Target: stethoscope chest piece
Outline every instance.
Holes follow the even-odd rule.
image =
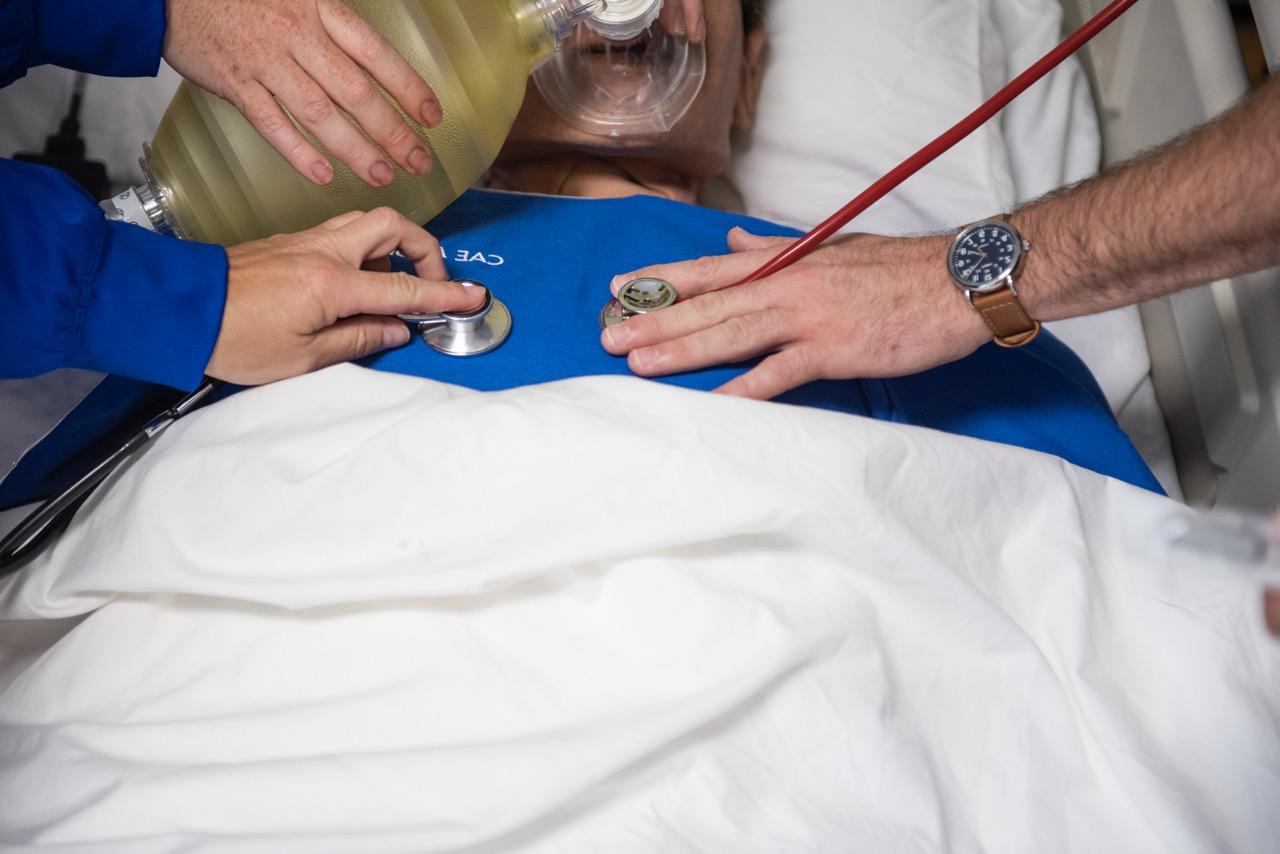
[[[485,300],[481,306],[471,312],[430,314],[403,314],[398,317],[418,334],[428,346],[446,355],[462,357],[480,355],[497,349],[509,337],[512,327],[512,317],[506,305],[493,297],[491,292],[485,287]],[[456,280],[461,284],[470,287],[484,287],[481,283],[470,280]]]
[[[618,291],[618,295],[604,306],[600,318],[601,327],[605,328],[617,325],[636,315],[651,313],[667,308],[676,303],[680,296],[669,282],[656,278],[639,278],[627,283]]]

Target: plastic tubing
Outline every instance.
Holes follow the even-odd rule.
[[[1080,49],[1130,9],[1139,0],[1116,0],[1056,48],[1020,75],[974,112],[874,183],[847,205],[737,284],[751,283],[775,274],[811,253],[848,223],[920,170],[970,135],[1048,73]]]

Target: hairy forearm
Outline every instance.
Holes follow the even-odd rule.
[[[1076,316],[1138,302],[1226,277],[1280,265],[1280,79],[1275,79],[1224,116],[1177,141],[1090,180],[1037,201],[1016,212],[1012,221],[1034,246],[1019,288],[1031,315],[1046,321]]]

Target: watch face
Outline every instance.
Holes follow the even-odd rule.
[[[953,278],[962,286],[972,290],[983,291],[996,289],[1016,268],[1022,252],[1021,240],[1012,228],[999,222],[986,222],[966,230],[953,244],[948,261],[949,269]]]

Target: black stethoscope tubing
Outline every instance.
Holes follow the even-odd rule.
[[[197,389],[150,420],[118,448],[70,486],[41,504],[0,541],[0,577],[4,577],[18,570],[56,540],[82,505],[103,482],[125,462],[140,452],[173,423],[197,408],[206,398],[223,385],[221,381],[206,378]]]

